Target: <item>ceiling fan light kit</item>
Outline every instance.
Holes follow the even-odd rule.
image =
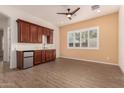
[[[67,16],[68,18],[72,16],[70,15],[69,13]]]

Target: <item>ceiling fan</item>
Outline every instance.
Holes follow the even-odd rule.
[[[75,9],[75,10],[71,12],[69,11],[72,9],[68,8],[66,13],[55,13],[58,14],[66,15],[67,18],[71,20],[72,18],[71,19],[72,15],[74,15],[80,8]]]

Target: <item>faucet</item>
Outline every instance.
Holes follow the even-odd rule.
[[[45,49],[45,43],[43,43],[43,49]]]
[[[43,49],[47,49],[45,42],[43,45]]]

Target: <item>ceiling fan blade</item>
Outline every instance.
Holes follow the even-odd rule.
[[[75,9],[71,14],[72,14],[72,15],[77,12],[80,8]]]
[[[58,14],[67,15],[67,13],[55,13]]]
[[[72,18],[70,17],[67,18],[70,20],[72,20]]]

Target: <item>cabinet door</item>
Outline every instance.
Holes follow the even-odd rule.
[[[48,54],[49,52],[48,59],[50,62],[51,60],[51,55],[52,53],[50,49],[49,51]]]
[[[43,35],[47,35],[47,30],[44,26],[43,31]]]
[[[49,30],[49,35],[47,37],[47,43],[49,44],[53,44],[53,31],[51,30]]]
[[[53,31],[50,31],[50,44],[53,44]]]
[[[29,30],[30,32],[29,27],[30,27],[28,23],[22,21],[18,21],[18,31],[19,29],[18,38],[19,36],[18,41],[21,42],[28,43],[30,40],[30,34]]]
[[[50,29],[46,29],[47,32],[46,33],[47,36],[50,36]]]
[[[45,57],[47,63],[49,60],[49,50],[46,50],[45,53]]]
[[[52,60],[55,60],[56,58],[56,50],[52,50]]]
[[[38,26],[34,25],[30,25],[30,42],[33,43],[38,43]]]
[[[42,41],[43,29],[44,28],[40,27],[38,29],[38,42],[41,43],[42,43]]]
[[[50,61],[52,61],[52,58],[53,52],[54,51],[50,50]]]
[[[50,29],[44,27],[43,30],[43,34],[47,36],[51,35],[50,34],[49,30],[50,32]]]
[[[42,59],[42,63],[46,62],[46,56],[45,58],[46,54],[46,50],[42,50],[42,56],[41,54]]]
[[[19,69],[23,69],[23,51],[17,51],[17,68]]]
[[[41,52],[42,53],[40,50],[36,50],[34,53],[34,65],[36,65],[42,63],[42,59],[41,54],[42,56]]]

